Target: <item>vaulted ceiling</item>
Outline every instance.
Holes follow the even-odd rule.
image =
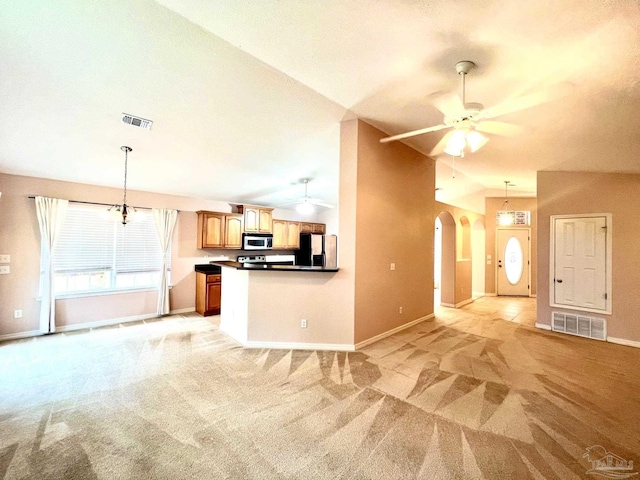
[[[455,179],[451,157],[437,156],[439,199],[456,205],[472,194],[501,195],[505,179],[514,182],[514,193],[534,195],[536,170],[574,170],[640,173],[640,4],[633,0],[542,0],[518,3],[509,0],[429,1],[390,0],[326,1],[270,0],[243,3],[236,0],[115,0],[107,2],[84,0],[4,0],[0,20],[0,172],[114,186],[122,184],[123,156],[119,145],[130,144],[129,188],[231,201],[280,205],[304,193],[298,179],[310,176],[309,195],[337,203],[340,120],[359,117],[390,134],[441,124],[444,116],[433,104],[444,93],[460,94],[461,88],[455,65],[459,60],[472,60],[477,66],[466,78],[467,100],[490,106],[501,104],[508,110],[523,105],[521,98],[538,98],[562,85],[562,93],[534,106],[502,115],[499,120],[523,127],[515,136],[488,135],[491,141],[479,151],[455,162]],[[428,155],[445,132],[439,131],[407,139],[406,143]],[[149,132],[120,123],[123,111],[155,122]]]

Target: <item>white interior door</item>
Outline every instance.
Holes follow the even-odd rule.
[[[529,245],[530,237],[529,229],[505,229],[499,228],[497,232],[497,295],[529,296],[530,247]]]
[[[553,218],[553,227],[554,255],[552,269],[552,304],[562,306],[594,310],[607,310],[607,273],[606,264],[607,256],[606,252],[607,238],[607,218],[602,216],[565,218]]]

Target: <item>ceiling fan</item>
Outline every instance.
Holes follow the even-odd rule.
[[[309,178],[302,178],[298,183],[303,183],[305,187],[304,192],[304,196],[298,200],[294,202],[289,203],[282,205],[289,205],[296,204],[296,209],[299,213],[307,215],[313,213],[315,209],[314,206],[319,206],[327,208],[334,208],[334,205],[325,202],[319,199],[308,197],[308,183],[312,180]]]
[[[385,143],[431,132],[447,129],[451,129],[436,145],[429,154],[437,155],[443,152],[458,157],[464,156],[465,151],[475,152],[490,140],[483,133],[511,136],[520,133],[523,129],[517,125],[491,120],[496,117],[527,108],[549,101],[558,96],[565,89],[556,87],[522,96],[512,100],[485,109],[482,104],[473,102],[466,102],[465,80],[466,76],[476,65],[471,61],[464,60],[457,63],[456,68],[457,73],[462,76],[462,98],[452,94],[445,94],[438,97],[434,100],[434,106],[445,115],[442,124],[383,138],[379,142]]]

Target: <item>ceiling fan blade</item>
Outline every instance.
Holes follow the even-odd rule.
[[[524,130],[522,127],[509,123],[491,120],[487,120],[479,122],[475,126],[475,130],[482,132],[487,133],[505,136],[515,136],[521,134]]]
[[[387,143],[393,141],[402,139],[427,133],[436,131],[441,130],[449,126],[442,124],[440,125],[434,126],[408,132],[380,139],[380,143]]]
[[[334,205],[324,202],[320,200],[314,199],[308,199],[308,202],[314,205],[315,205],[327,208],[334,208]]]
[[[456,130],[450,130],[452,131],[446,133],[435,146],[432,150],[429,155],[434,156],[438,155],[443,152],[449,140]]]
[[[573,88],[573,84],[569,82],[561,82],[531,93],[511,99],[489,108],[483,110],[482,115],[483,118],[489,119],[526,109],[561,98],[569,94]]]
[[[443,113],[445,117],[452,117],[457,116],[464,111],[464,106],[460,97],[452,93],[448,93],[435,96],[432,101],[433,105],[441,112]]]

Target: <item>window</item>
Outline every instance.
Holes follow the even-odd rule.
[[[80,204],[70,204],[65,217],[64,224],[56,243],[53,265],[54,289],[57,294],[98,292],[156,287],[160,281],[162,255],[151,211],[140,210],[136,212],[135,220],[124,225],[118,220],[109,218],[104,207]],[[170,261],[170,246],[168,257]]]

